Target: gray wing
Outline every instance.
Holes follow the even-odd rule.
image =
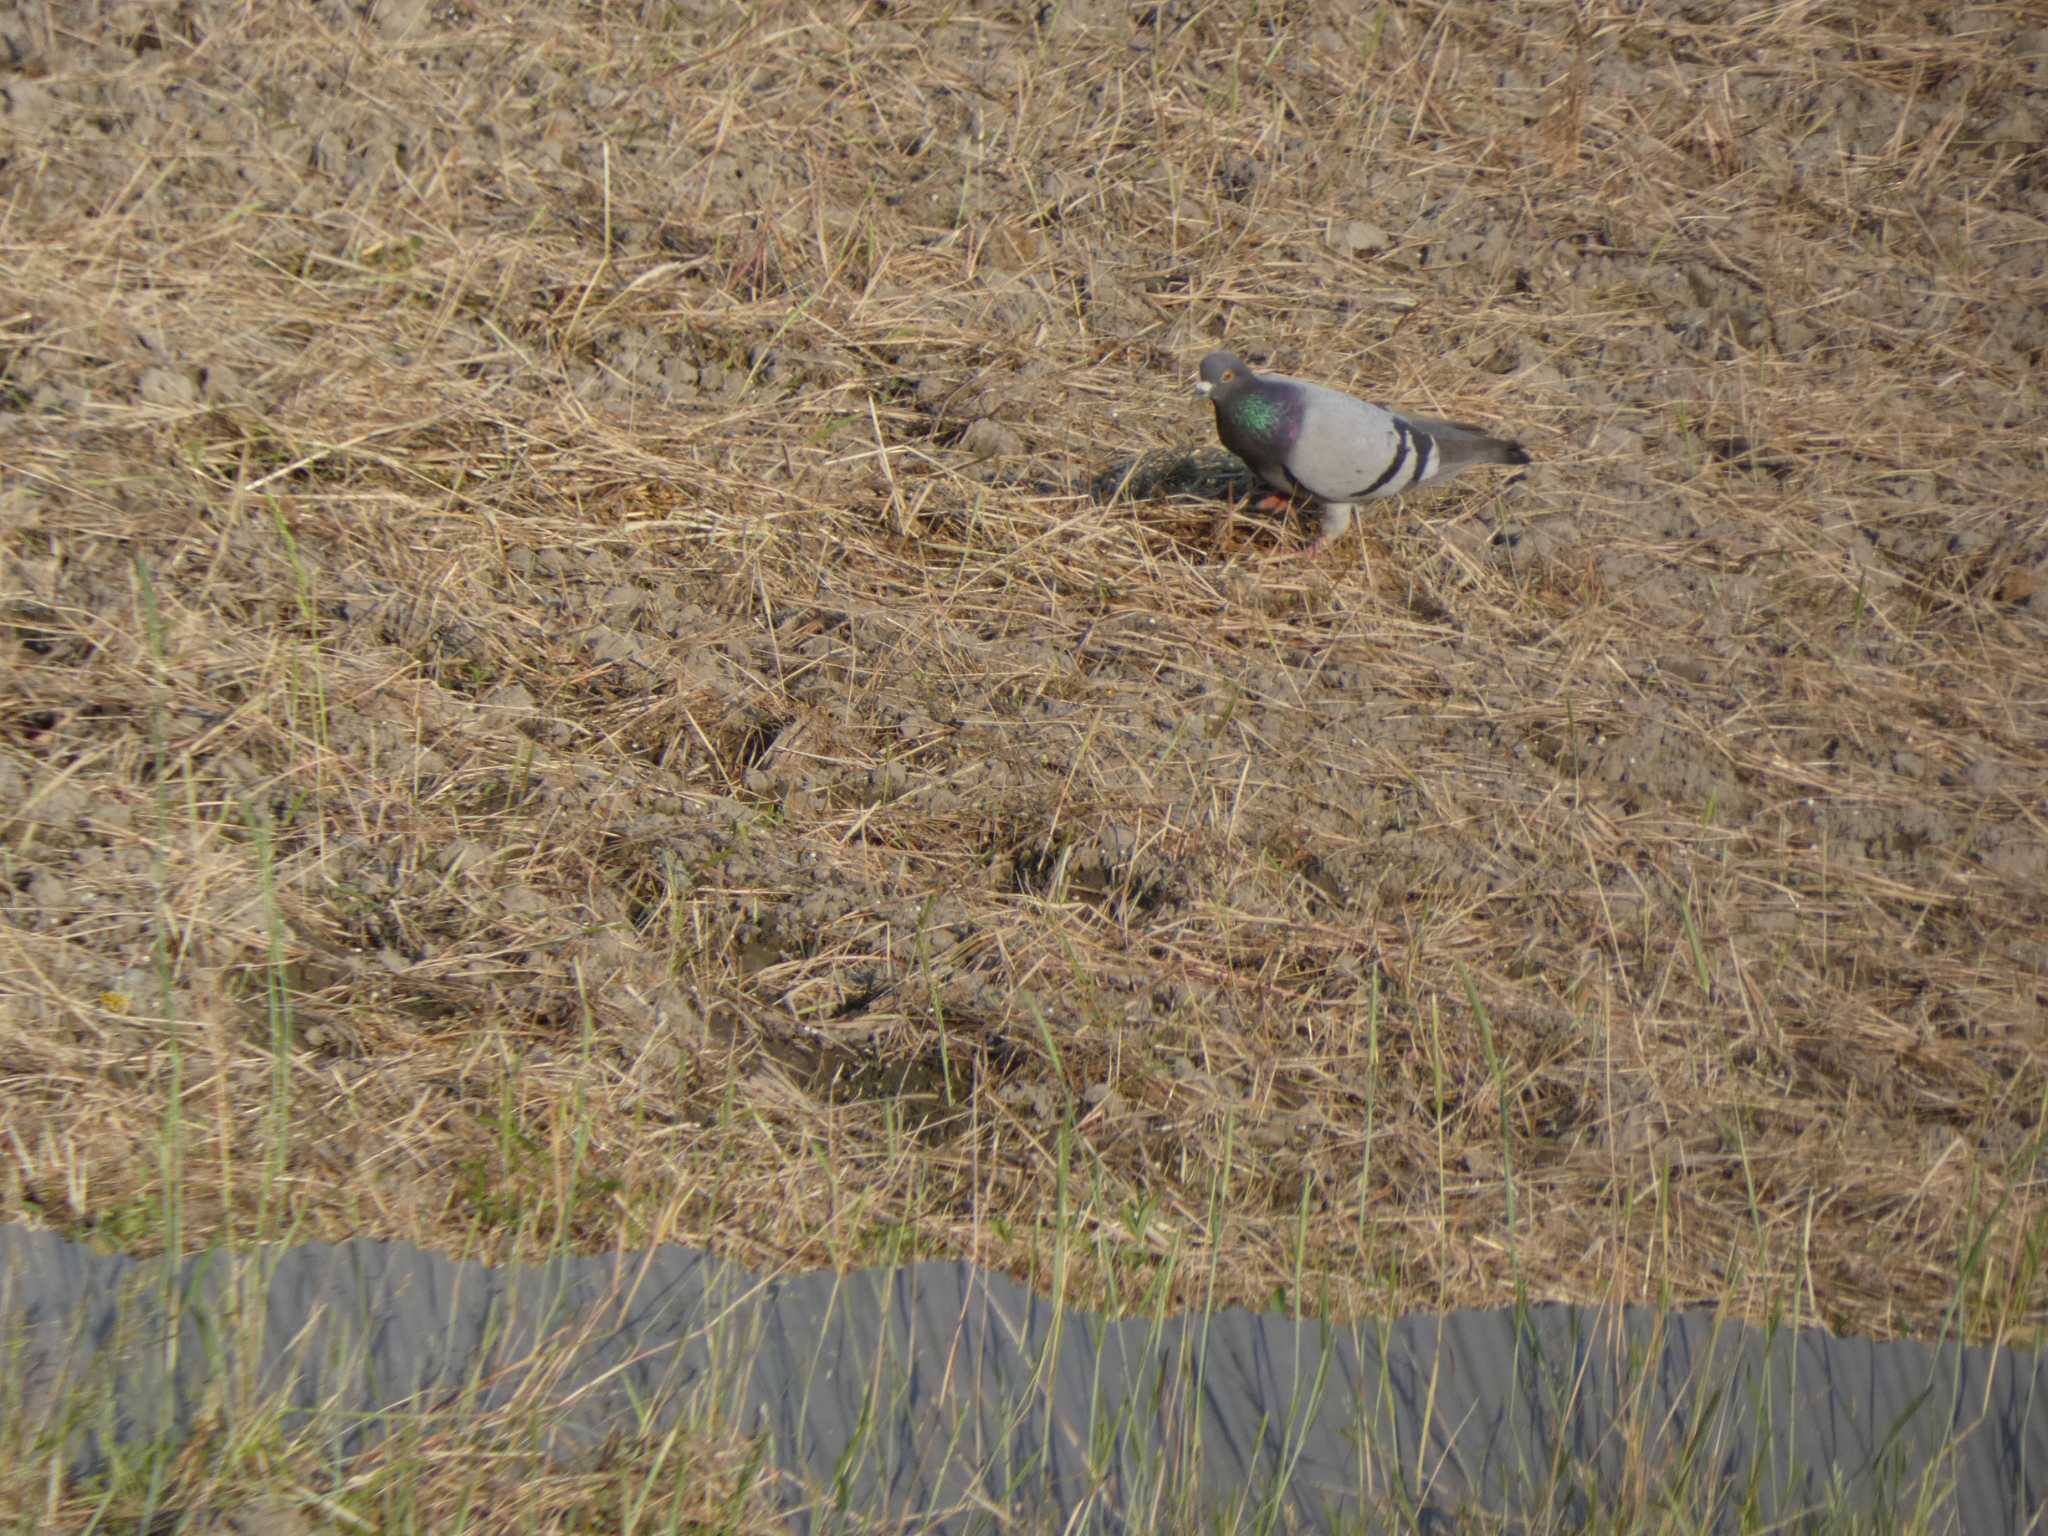
[[[1479,426],[1402,412],[1397,414],[1397,421],[1408,428],[1412,437],[1418,434],[1432,446],[1433,456],[1415,477],[1417,481],[1450,476],[1476,465],[1515,466],[1530,463],[1530,455],[1517,442],[1496,435]]]
[[[1453,422],[1404,410],[1395,414],[1413,429],[1421,430],[1436,438],[1483,437],[1491,436],[1487,429],[1473,424]]]
[[[1301,429],[1284,462],[1288,473],[1305,489],[1324,501],[1343,502],[1391,494],[1415,482],[1433,457],[1423,436],[1388,410],[1311,382],[1291,380],[1306,396]]]

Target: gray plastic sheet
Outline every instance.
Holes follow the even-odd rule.
[[[74,1474],[103,1470],[112,1448],[283,1399],[291,1428],[326,1434],[342,1459],[435,1414],[529,1413],[537,1446],[566,1459],[683,1421],[756,1434],[796,1531],[871,1530],[1453,1529],[1475,1514],[1515,1526],[1566,1528],[1614,1506],[1626,1479],[1686,1489],[1710,1528],[1799,1522],[1829,1509],[1977,1533],[2034,1529],[2048,1494],[2048,1384],[2040,1352],[1837,1338],[1819,1330],[1755,1330],[1700,1312],[1542,1305],[1336,1326],[1232,1309],[1201,1317],[1094,1318],[963,1263],[922,1263],[891,1271],[766,1275],[684,1248],[495,1269],[377,1240],[198,1255],[171,1265],[99,1254],[49,1233],[0,1227],[0,1342],[11,1365],[0,1413],[47,1416],[58,1401],[101,1403],[100,1411],[56,1425]]]

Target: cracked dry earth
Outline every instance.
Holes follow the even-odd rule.
[[[0,5],[0,871],[0,1214],[134,1252],[228,1235],[382,1235],[483,1256],[675,1241],[797,1267],[961,1254],[1122,1307],[1159,1281],[1174,1305],[1305,1293],[1335,1311],[1614,1298],[1796,1311],[1842,1329],[2027,1334],[2044,1320],[2042,1109],[2048,1098],[2048,494],[2038,384],[2048,332],[2048,32],[2025,6],[1159,5],[503,6],[187,4]],[[1219,341],[1283,370],[1521,435],[1538,464],[1371,510],[1352,544],[1310,568],[1296,527],[1218,512],[1246,488],[1188,382]]]

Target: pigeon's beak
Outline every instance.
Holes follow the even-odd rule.
[[[1213,385],[1207,378],[1198,378],[1195,383],[1195,391],[1199,396],[1207,397],[1212,393]]]

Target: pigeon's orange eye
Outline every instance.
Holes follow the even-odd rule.
[[[1234,377],[1234,370],[1225,369],[1220,377],[1225,381],[1228,381]]]

